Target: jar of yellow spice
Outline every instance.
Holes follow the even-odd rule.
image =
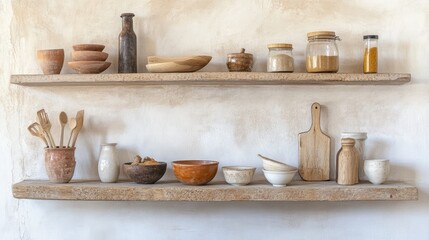
[[[310,32],[307,34],[308,40],[306,51],[306,68],[307,72],[312,73],[334,73],[338,72],[339,68],[339,53],[336,41],[341,39],[334,32],[330,31],[321,31],[317,32]]]
[[[363,37],[364,43],[364,49],[363,72],[366,73],[377,73],[378,69],[378,35],[366,35]]]

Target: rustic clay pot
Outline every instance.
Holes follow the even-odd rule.
[[[158,180],[162,178],[166,171],[167,165],[165,162],[159,162],[159,164],[155,165],[131,165],[131,162],[127,163],[126,162],[123,166],[124,172],[135,182],[141,184],[153,184],[157,182]]]
[[[45,166],[48,177],[51,182],[60,183],[68,183],[72,179],[74,172],[76,163],[74,157],[75,147],[71,148],[45,148]]]
[[[251,72],[253,67],[253,55],[248,53],[245,53],[245,49],[243,48],[242,48],[240,53],[234,53],[228,54],[227,66],[230,72]]]
[[[37,53],[37,59],[40,66],[44,74],[60,74],[61,71],[63,66],[64,60],[64,49],[50,49],[48,50],[38,50]]]
[[[215,161],[193,160],[182,160],[178,161],[172,161],[173,169],[174,173],[177,179],[184,184],[189,185],[203,185],[209,183],[215,176],[217,172],[219,162]]]

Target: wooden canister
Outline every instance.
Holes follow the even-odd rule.
[[[343,185],[353,185],[359,183],[359,154],[358,150],[354,147],[355,143],[355,140],[351,138],[345,138],[341,140],[342,147],[337,154],[337,177],[336,179],[338,184]]]

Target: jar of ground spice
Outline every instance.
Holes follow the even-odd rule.
[[[312,73],[319,73],[328,72],[333,73],[338,72],[339,68],[339,53],[336,41],[341,39],[335,35],[335,32],[327,31],[320,31],[318,32],[311,32],[307,34],[308,42],[306,52],[306,68],[307,72]]]
[[[294,60],[292,52],[292,44],[282,43],[277,43],[273,44],[268,44],[269,54],[268,53],[267,64],[267,72],[293,72],[294,70]]]
[[[366,73],[377,73],[378,69],[378,35],[366,35],[363,37],[364,43],[364,47],[363,68],[363,72]]]

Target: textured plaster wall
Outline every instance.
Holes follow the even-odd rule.
[[[372,0],[351,1],[247,0],[156,0],[150,1],[116,0],[66,1],[44,0],[0,0],[0,160],[0,239],[132,239],[136,238],[169,239],[372,239],[427,239],[429,235],[429,177],[428,150],[429,50],[429,5],[428,1]],[[80,109],[85,109],[85,127],[78,140],[76,179],[96,179],[99,144],[103,142],[118,142],[122,162],[128,161],[137,153],[169,162],[176,159],[216,159],[223,165],[252,165],[258,167],[257,177],[261,177],[261,163],[256,154],[261,153],[297,166],[297,134],[310,127],[310,106],[315,100],[323,105],[322,127],[334,140],[332,159],[339,146],[339,139],[341,131],[366,131],[369,135],[366,158],[389,158],[392,165],[391,179],[405,181],[420,188],[420,200],[415,202],[252,203],[246,202],[218,203],[144,202],[87,202],[16,200],[12,197],[11,184],[26,179],[46,179],[43,162],[42,143],[27,133],[26,128],[34,119],[37,109],[45,108],[53,119],[64,109],[70,116]],[[44,87],[34,88],[9,85],[9,74],[41,73],[35,58],[35,50],[47,48],[65,48],[66,62],[70,60],[71,45],[78,43],[104,43],[112,65],[106,72],[114,73],[117,68],[117,37],[121,27],[119,15],[123,12],[135,12],[135,30],[138,36],[139,71],[145,71],[146,57],[150,55],[175,55],[210,54],[214,59],[203,71],[226,71],[225,62],[226,54],[244,47],[256,57],[255,71],[265,71],[266,44],[273,42],[293,42],[297,73],[304,71],[303,59],[308,31],[333,30],[344,40],[339,43],[342,72],[361,72],[362,34],[380,34],[380,72],[407,72],[412,74],[412,83],[401,86],[321,86],[150,87]],[[73,73],[66,65],[61,73]],[[59,130],[56,124],[52,132],[58,137]],[[166,178],[173,177],[169,168]]]

